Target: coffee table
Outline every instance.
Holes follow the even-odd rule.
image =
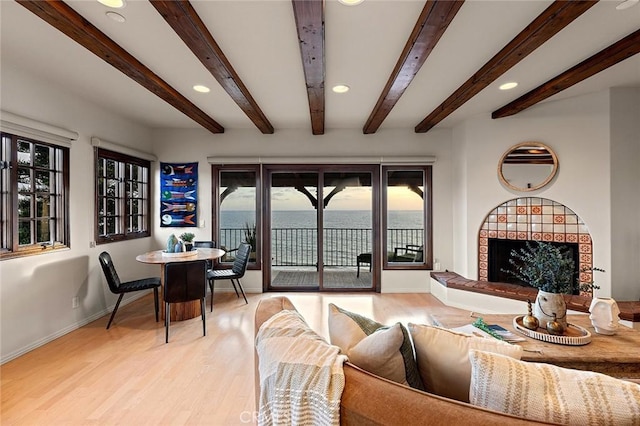
[[[550,343],[524,336],[513,327],[513,320],[519,314],[489,314],[469,313],[465,316],[461,314],[440,314],[432,316],[444,327],[451,328],[463,326],[474,322],[476,317],[482,317],[487,324],[497,324],[518,335],[523,337],[527,340],[516,343],[524,348],[522,357],[523,361],[546,363],[568,368],[600,372],[614,377],[623,378],[640,379],[640,332],[625,326],[619,326],[616,334],[611,336],[596,334],[588,315],[568,315],[567,319],[569,323],[581,326],[591,333],[591,342],[581,346],[575,346]]]

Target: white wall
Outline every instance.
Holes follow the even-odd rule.
[[[612,249],[611,266],[612,297],[618,300],[640,300],[640,150],[640,89],[616,88],[611,91],[611,179],[610,198],[611,212],[611,245]]]
[[[185,161],[199,161],[199,218],[206,218],[205,226],[194,231],[197,238],[210,239],[212,234],[210,221],[211,203],[211,169],[205,158],[212,156],[226,157],[235,156],[271,157],[278,156],[297,156],[303,159],[315,157],[410,156],[436,156],[437,160],[433,166],[434,244],[434,257],[444,268],[453,266],[452,245],[451,202],[451,134],[449,130],[437,130],[424,134],[416,134],[412,129],[394,130],[383,129],[372,135],[363,135],[360,130],[328,130],[324,136],[312,136],[310,129],[298,129],[278,130],[272,135],[262,135],[257,129],[231,130],[217,136],[204,130],[154,130],[154,153],[163,161],[180,162]],[[426,271],[408,276],[399,271],[395,273],[384,273],[382,279],[382,292],[428,292],[430,274]],[[262,291],[262,277],[259,271],[249,271],[243,282],[245,288],[252,292]],[[161,228],[156,221],[154,236],[158,245],[162,244],[170,234],[182,232],[182,228]],[[160,216],[156,209],[154,217]]]
[[[94,238],[94,184],[93,149],[90,143],[91,136],[97,136],[111,141],[129,145],[141,150],[150,151],[150,135],[148,130],[95,106],[11,66],[5,62],[2,66],[0,106],[3,110],[80,133],[79,139],[73,142],[70,151],[70,249],[36,256],[0,261],[0,278],[1,358],[4,362],[110,312],[117,298],[111,294],[103,278],[97,255],[103,250],[110,251],[122,280],[140,278],[147,275],[159,275],[159,271],[136,263],[135,255],[148,251],[152,243],[151,237],[132,242],[108,244],[90,248],[89,244]],[[72,298],[78,296],[80,305],[77,309],[72,309]]]
[[[507,200],[521,196],[539,196],[557,201],[569,207],[584,220],[592,235],[594,252],[593,264],[608,271],[595,277],[601,287],[600,296],[611,295],[611,207],[609,202],[611,195],[609,100],[608,91],[575,98],[545,102],[511,117],[494,120],[484,116],[469,120],[454,130],[455,163],[460,164],[462,168],[458,191],[462,195],[455,199],[454,210],[463,217],[454,228],[456,272],[470,279],[478,279],[478,231],[485,217],[493,208]],[[498,162],[504,152],[517,143],[536,140],[545,143],[555,151],[559,160],[559,170],[555,179],[547,187],[531,192],[518,192],[505,188],[500,182],[497,175]]]

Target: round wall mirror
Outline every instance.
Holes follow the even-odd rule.
[[[554,177],[558,169],[558,160],[555,153],[550,147],[538,142],[524,142],[511,147],[502,157],[498,166],[498,175],[500,180],[505,186],[518,191],[533,191],[541,188],[548,184]]]

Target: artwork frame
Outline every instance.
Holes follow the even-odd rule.
[[[197,194],[198,178],[198,162],[180,163],[170,163],[160,162],[160,227],[197,227],[198,219],[198,198]]]

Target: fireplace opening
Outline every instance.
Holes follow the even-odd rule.
[[[516,277],[508,272],[504,272],[514,269],[509,261],[512,250],[519,250],[526,247],[527,240],[514,240],[490,238],[488,241],[488,282],[499,282],[517,284],[522,286],[529,287],[529,285],[521,281]],[[578,278],[580,265],[578,255],[578,243],[566,243],[548,242],[552,245],[563,248],[563,251],[568,251],[574,262],[575,267],[574,276]],[[573,294],[579,294],[579,286],[575,283]],[[530,244],[537,244],[533,240]]]

